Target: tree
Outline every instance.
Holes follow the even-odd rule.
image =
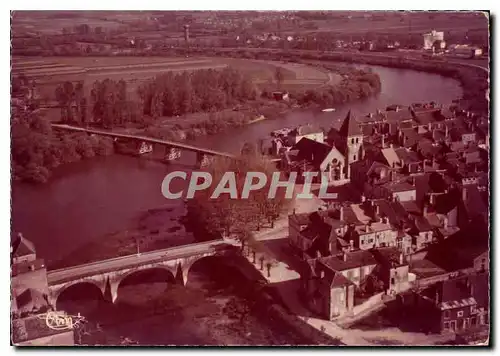
[[[272,175],[276,169],[273,164],[260,155],[256,154],[251,156],[242,156],[236,159],[216,157],[206,170],[211,174],[213,183],[208,189],[197,192],[194,198],[189,201],[189,207],[201,225],[205,226],[208,232],[214,234],[221,233],[227,236],[232,236],[242,241],[251,242],[253,238],[252,232],[259,228],[263,220],[267,219],[270,209],[278,213],[285,209],[288,203],[284,196],[285,190],[279,189],[275,198],[267,198]],[[247,199],[241,199],[240,195],[245,182],[247,172],[263,172],[267,178],[267,185],[259,190],[251,191]],[[224,193],[213,199],[211,197],[216,187],[226,172],[235,172],[235,180],[237,196],[232,198],[229,193]]]
[[[277,85],[278,90],[282,89],[281,88],[281,85],[284,79],[284,75],[283,70],[281,67],[276,67],[275,74],[275,78]]]

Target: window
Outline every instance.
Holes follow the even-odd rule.
[[[351,139],[351,144],[354,144],[354,138]]]
[[[444,329],[449,329],[449,322],[444,322]]]
[[[359,143],[359,138],[356,138],[356,143]]]
[[[356,161],[356,155],[353,155],[353,161]]]
[[[323,271],[321,271],[320,276],[322,278],[326,277],[325,276],[325,272]]]
[[[463,317],[463,311],[458,311],[457,313],[457,317]]]
[[[450,313],[447,309],[445,312],[444,310],[444,317],[445,319],[449,319],[450,317]]]

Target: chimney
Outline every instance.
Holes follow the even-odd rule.
[[[365,227],[365,231],[368,232],[370,231],[370,228],[368,224],[366,224]]]
[[[350,240],[350,251],[354,250],[354,240]]]
[[[342,221],[343,221],[344,217],[343,207],[341,205],[340,210],[340,215],[339,220]]]
[[[473,283],[469,280],[468,279],[468,284],[470,296],[473,297],[474,295],[474,287]]]
[[[402,265],[403,263],[403,253],[400,253],[399,256],[399,264]]]
[[[347,254],[344,250],[343,255],[343,260],[344,262],[347,261]]]
[[[370,112],[368,115],[369,118],[372,118],[373,117],[373,113]]]

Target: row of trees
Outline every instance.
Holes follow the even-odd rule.
[[[91,137],[85,134],[61,134],[53,131],[48,120],[37,115],[36,111],[37,105],[32,93],[37,91],[35,84],[22,78],[13,78],[14,87],[13,91],[17,94],[16,101],[12,103],[11,128],[11,167],[13,179],[34,182],[46,182],[50,175],[51,170],[62,164],[76,161],[97,155],[107,155],[113,152],[113,139],[100,137]],[[65,117],[75,117],[73,105],[75,104],[75,89],[67,85],[64,96],[68,99],[63,109]],[[20,106],[24,110],[17,110]]]
[[[316,89],[311,89],[296,93],[293,94],[299,105],[306,105],[314,103],[320,105],[335,105],[344,104],[356,100],[366,98],[379,93],[381,90],[381,84],[380,77],[375,73],[360,71],[356,71],[347,79],[342,80],[341,85],[323,87]]]
[[[122,126],[130,122],[138,122],[142,119],[139,114],[139,109],[137,104],[129,100],[127,92],[127,83],[123,80],[116,81],[108,79],[101,81],[95,81],[90,92],[90,112],[93,123],[106,128],[110,128],[118,126]],[[65,123],[86,125],[89,121],[89,111],[87,98],[85,96],[83,82],[77,82],[75,86],[72,82],[65,82],[57,87],[55,94],[56,98],[61,109],[61,121]]]
[[[283,188],[278,189],[275,198],[269,199],[268,194],[272,176],[276,169],[271,162],[265,160],[255,148],[248,145],[242,151],[241,159],[215,158],[207,170],[213,177],[213,185],[208,189],[198,192],[190,202],[189,207],[193,215],[197,217],[197,224],[205,226],[209,233],[215,234],[221,233],[227,236],[232,235],[236,236],[243,242],[252,241],[252,232],[259,229],[266,223],[273,224],[281,212],[288,208],[290,200],[285,197],[285,192]],[[245,182],[247,172],[263,172],[267,177],[267,184],[261,189],[250,192],[248,199],[235,198],[226,193],[222,194],[216,199],[211,198],[216,187],[226,172],[235,172],[237,191],[240,195]]]
[[[11,166],[13,179],[17,180],[41,183],[46,182],[50,176],[51,170],[62,164],[73,162],[98,155],[110,155],[113,151],[113,144],[112,139],[95,136],[91,137],[85,134],[58,134],[52,130],[48,121],[39,117],[35,113],[19,119],[13,120],[11,124]]]
[[[257,92],[250,78],[232,68],[228,67],[218,71],[212,69],[178,73],[169,72],[156,77],[153,81],[142,85],[137,89],[141,101],[143,114],[153,117],[183,115],[189,113],[203,111],[207,112],[220,110],[248,100],[256,99]]]

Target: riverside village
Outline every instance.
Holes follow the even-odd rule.
[[[259,272],[262,285],[273,286],[280,303],[278,313],[283,323],[299,323],[304,332],[348,345],[374,345],[370,340],[381,338],[399,344],[433,344],[451,342],[462,344],[484,342],[489,336],[490,310],[489,305],[489,133],[488,118],[462,108],[460,101],[445,107],[435,103],[414,104],[408,107],[393,105],[384,110],[357,116],[350,111],[337,126],[323,129],[310,124],[271,132],[270,144],[263,153],[273,158],[280,171],[286,175],[292,173],[317,172],[328,177],[328,191],[335,199],[299,199],[269,227],[258,229],[253,244],[243,244],[232,236],[220,236],[221,245],[235,247],[253,269]],[[37,258],[34,244],[20,234],[14,241],[11,251],[12,275],[12,309],[15,314],[16,340],[19,344],[74,344],[79,331],[71,322],[64,327],[47,327],[47,313],[57,311],[57,298],[68,285],[83,281],[95,284],[111,302],[116,301],[119,282],[110,268],[97,271],[88,267],[80,275],[76,267],[48,272],[43,259]],[[131,256],[127,271],[139,264],[164,266],[185,284],[191,262],[182,257],[191,253],[187,250],[182,253],[169,252],[171,260],[162,261],[159,254],[148,258],[146,253]],[[192,254],[195,259],[214,253],[201,248]],[[69,317],[64,312],[55,318]]]

